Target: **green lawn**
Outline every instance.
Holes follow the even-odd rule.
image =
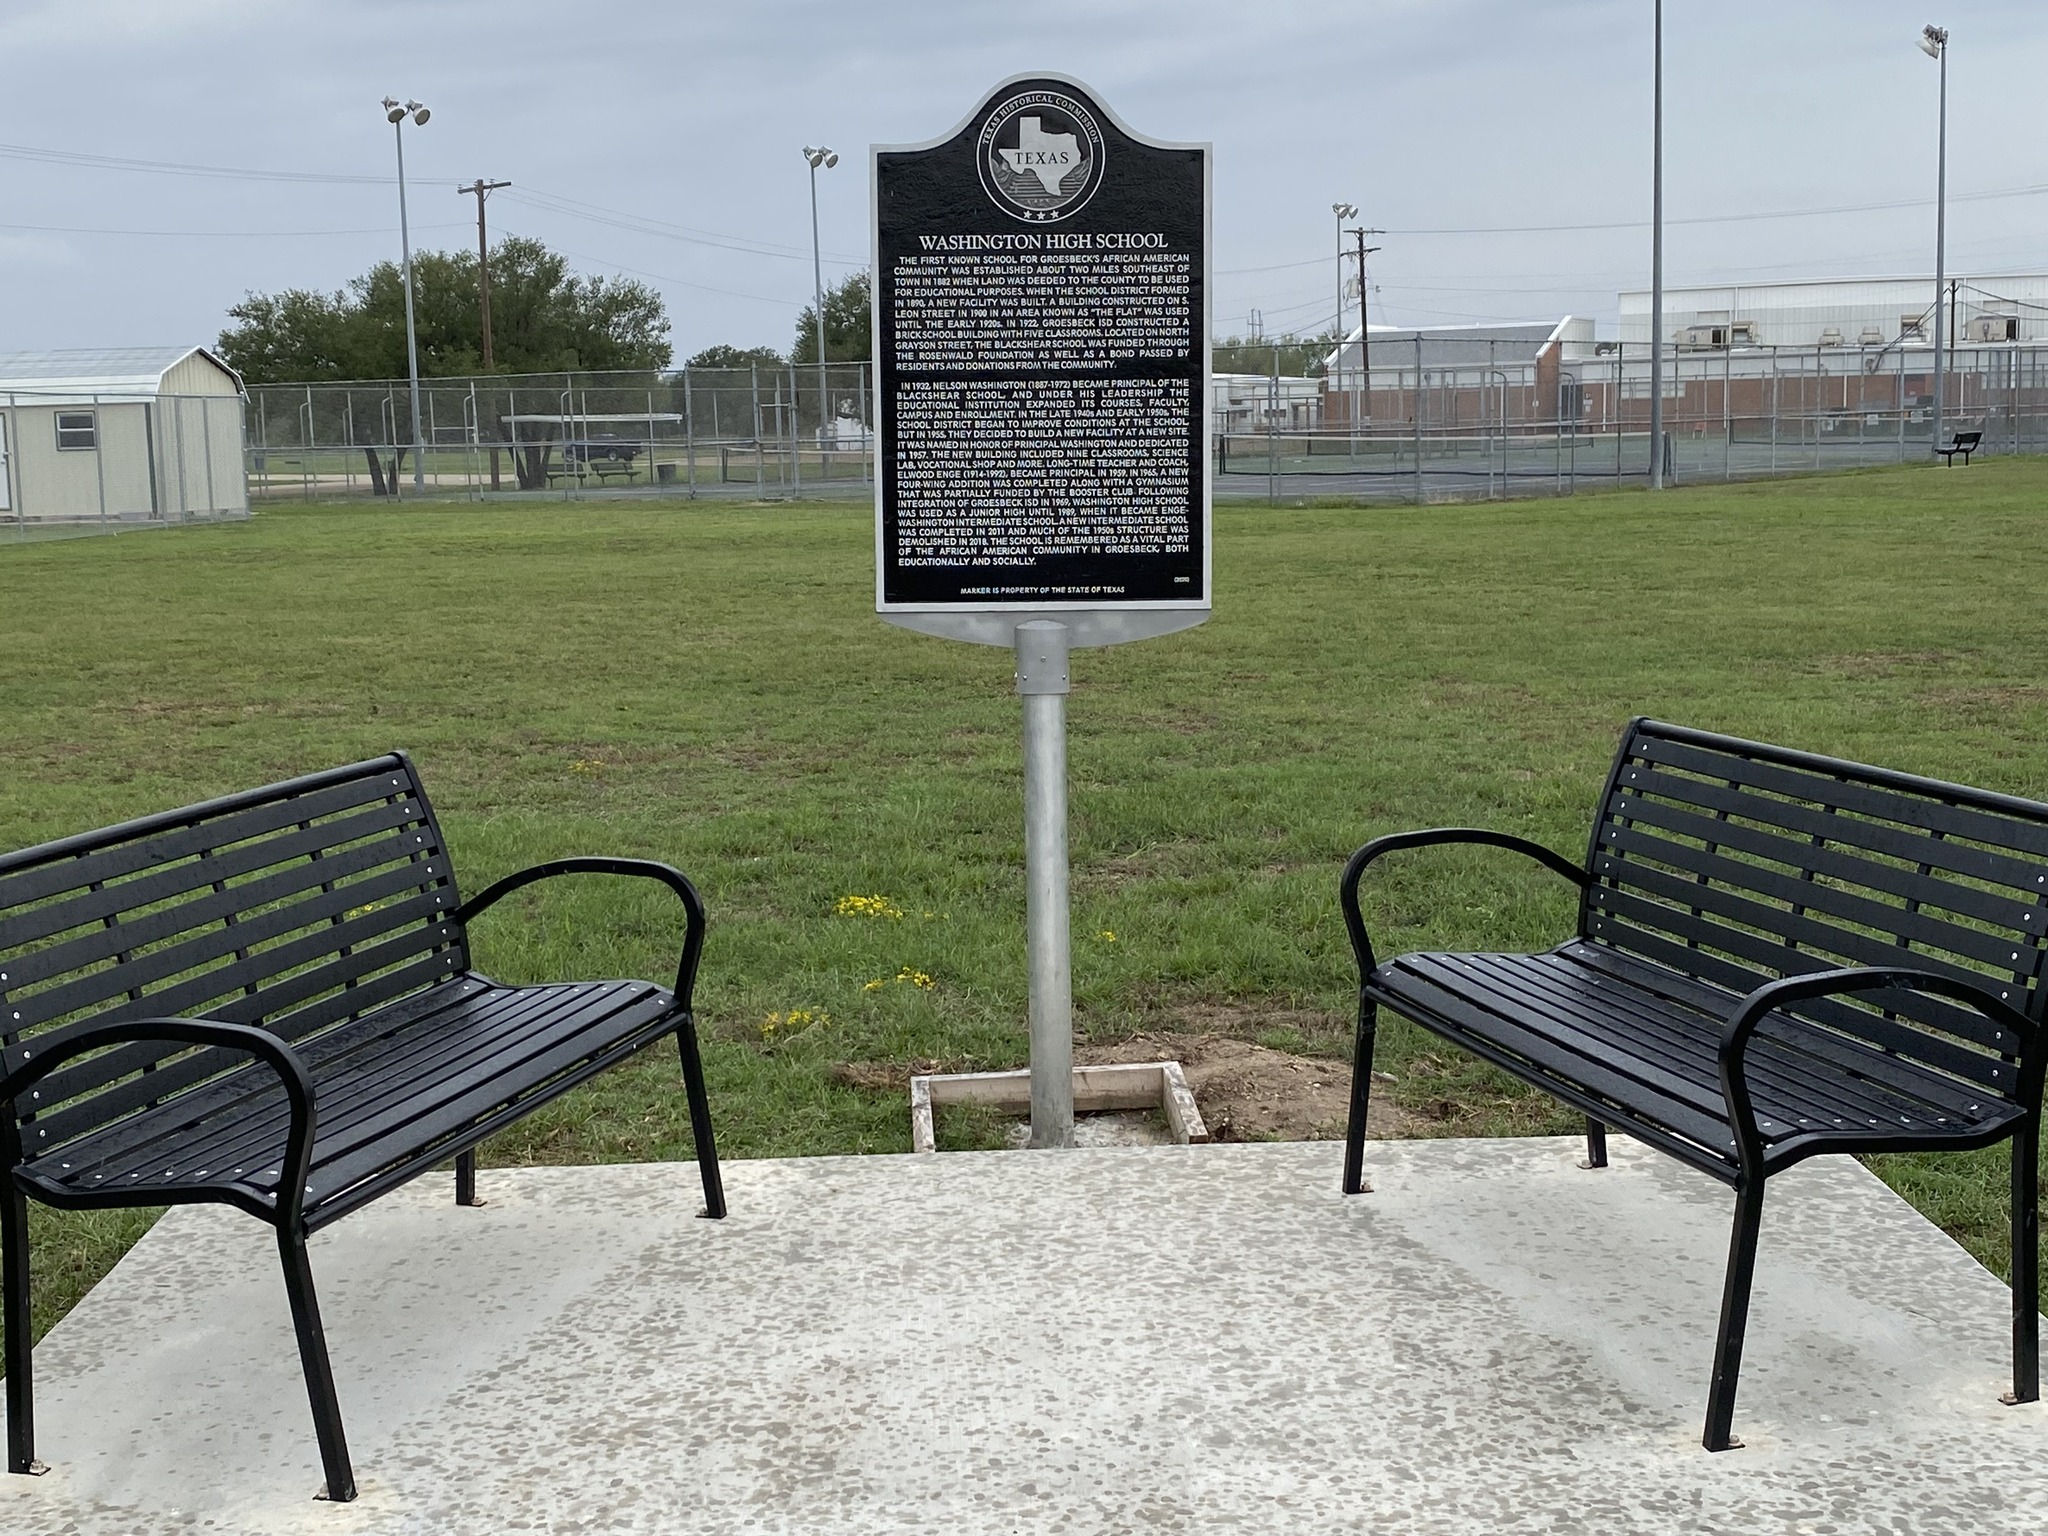
[[[275,508],[244,524],[0,549],[0,695],[6,710],[0,846],[12,847],[402,745],[416,753],[469,888],[534,858],[599,850],[671,859],[698,879],[713,916],[699,996],[720,1144],[732,1157],[907,1149],[905,1103],[835,1081],[835,1062],[925,1059],[1009,1067],[1025,1059],[1018,714],[1007,652],[909,636],[873,618],[867,507],[586,504]],[[1077,1017],[1094,1036],[1202,1020],[1296,1051],[1342,1051],[1354,979],[1334,899],[1342,858],[1370,834],[1451,821],[1515,829],[1577,854],[1620,725],[1640,712],[2047,797],[2048,647],[2029,570],[2048,520],[2048,463],[1996,460],[1974,466],[1489,506],[1219,509],[1216,618],[1185,635],[1076,658],[1070,745]],[[1369,893],[1382,948],[1547,943],[1570,922],[1562,887],[1511,859],[1446,852],[1388,864]],[[657,895],[591,883],[514,902],[486,921],[482,963],[506,977],[670,973],[675,927]],[[486,1161],[638,1159],[689,1155],[671,1051],[617,1072],[485,1148]],[[1397,1096],[1451,1133],[1569,1130],[1570,1118],[1396,1021],[1381,1045]],[[1881,1171],[1996,1270],[2007,1257],[2002,1151],[1943,1160],[1888,1159]],[[61,1313],[147,1221],[38,1214],[39,1324]],[[900,916],[836,915],[845,895],[882,896]],[[806,1028],[762,1026],[795,1008],[820,1017]],[[965,1120],[950,1134],[976,1143],[992,1126]]]

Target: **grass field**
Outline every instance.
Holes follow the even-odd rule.
[[[0,697],[6,701],[0,844],[8,848],[402,745],[417,754],[468,888],[535,858],[596,850],[671,859],[701,883],[713,923],[699,994],[720,1146],[733,1157],[908,1149],[903,1100],[836,1081],[843,1060],[1018,1065],[1025,1059],[1018,714],[1007,652],[909,636],[873,618],[867,507],[591,504],[279,508],[243,524],[0,550]],[[2048,523],[2048,463],[1998,459],[1972,467],[1505,505],[1392,509],[1232,507],[1217,513],[1216,617],[1182,636],[1076,657],[1070,743],[1076,1014],[1094,1037],[1198,1021],[1298,1052],[1342,1051],[1354,983],[1334,896],[1342,858],[1370,834],[1452,821],[1514,829],[1576,854],[1621,724],[1640,712],[2047,797],[2048,653],[2029,556]],[[1388,864],[1368,895],[1384,953],[1400,947],[1547,943],[1570,923],[1562,888],[1511,859],[1445,852]],[[483,965],[510,978],[670,973],[676,929],[654,897],[589,882],[507,905],[482,932]],[[486,1163],[687,1157],[672,1052],[661,1052],[604,1079],[486,1147]],[[1564,1131],[1571,1118],[1396,1021],[1381,1033],[1394,1094],[1444,1133]],[[2003,1149],[1978,1156],[1884,1160],[1882,1173],[1996,1270],[2007,1260]],[[37,1211],[38,1326],[57,1316],[148,1221]],[[954,1144],[985,1143],[992,1124],[955,1120]],[[838,913],[844,896],[884,897],[880,915]]]

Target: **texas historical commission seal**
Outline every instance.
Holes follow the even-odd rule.
[[[1101,183],[1104,158],[1103,136],[1091,112],[1075,98],[1053,91],[1031,90],[1006,98],[991,111],[978,136],[980,178],[991,200],[1011,216],[1034,223],[1055,222],[1080,210]]]

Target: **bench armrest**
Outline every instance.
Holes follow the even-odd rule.
[[[204,1019],[166,1017],[96,1025],[87,1023],[42,1036],[20,1052],[24,1064],[0,1081],[0,1102],[10,1105],[67,1061],[111,1045],[145,1041],[173,1042],[246,1052],[272,1069],[282,1084],[289,1104],[290,1122],[276,1197],[277,1222],[282,1230],[295,1226],[304,1199],[317,1125],[317,1107],[313,1081],[301,1057],[287,1042],[259,1027]],[[0,1119],[0,1155],[9,1170],[25,1162],[16,1115]]]
[[[667,864],[649,860],[603,856],[573,856],[546,861],[506,876],[459,905],[451,915],[455,921],[466,924],[505,896],[537,881],[569,874],[603,874],[650,879],[669,887],[681,899],[688,920],[673,993],[677,1003],[686,1013],[691,1010],[694,981],[703,947],[706,919],[702,901],[690,880],[679,870]]]
[[[1849,967],[1785,977],[1759,986],[1741,1000],[1724,1026],[1719,1049],[1719,1070],[1731,1122],[1744,1169],[1761,1168],[1764,1151],[1748,1089],[1744,1061],[1747,1045],[1766,1016],[1787,1004],[1818,997],[1896,988],[1939,995],[1964,1004],[2011,1030],[2021,1043],[2016,1101],[2029,1108],[2039,1108],[2044,1064],[2038,1027],[2024,1014],[1986,988],[1943,973],[1913,967]]]
[[[1534,859],[1584,890],[1591,878],[1583,868],[1548,848],[1516,835],[1478,828],[1443,827],[1386,835],[1368,842],[1352,856],[1345,869],[1340,886],[1341,903],[1359,969],[1360,983],[1362,987],[1377,965],[1358,902],[1358,884],[1366,868],[1385,853],[1409,848],[1449,844],[1478,844],[1506,849]]]

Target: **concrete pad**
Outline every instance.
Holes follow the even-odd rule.
[[[1574,1140],[1373,1143],[1370,1196],[1339,1195],[1340,1146],[1309,1143],[736,1162],[728,1170],[732,1217],[704,1222],[689,1165],[485,1171],[486,1208],[457,1210],[442,1179],[394,1195],[318,1237],[313,1255],[363,1497],[348,1507],[315,1502],[317,1459],[268,1229],[223,1208],[174,1210],[38,1349],[41,1479],[0,1477],[0,1531],[77,1533],[929,1532],[1678,1533],[2035,1533],[2048,1526],[2048,1409],[2005,1407],[2007,1292],[1853,1161],[1828,1158],[1772,1180],[1738,1428],[1749,1448],[1712,1457],[1698,1448],[1731,1198],[1712,1182],[1617,1138],[1612,1169],[1580,1171]]]

